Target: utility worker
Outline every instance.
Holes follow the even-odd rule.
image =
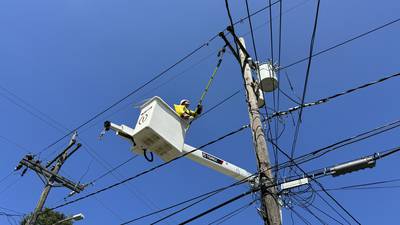
[[[200,105],[198,105],[195,111],[189,110],[188,108],[190,104],[190,101],[186,99],[182,99],[184,100],[181,100],[179,105],[174,104],[174,108],[177,114],[183,119],[188,121],[192,120],[196,117],[201,114],[202,110],[202,106]]]

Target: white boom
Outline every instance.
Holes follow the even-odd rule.
[[[195,150],[196,148],[186,144],[184,144],[180,154],[175,154],[175,158],[187,154],[185,157],[190,159],[195,162],[210,168],[223,174],[232,177],[237,180],[246,180],[251,182],[254,184],[255,177],[250,173],[248,171],[228,162],[208,153],[200,149]],[[105,122],[105,129],[108,130],[110,129],[115,131],[117,135],[121,136],[129,141],[133,144],[132,150],[137,153],[143,154],[143,149],[141,149],[134,144],[136,144],[134,140],[135,130],[129,126],[123,125],[117,125],[113,123],[109,122]],[[168,159],[164,161],[169,161]],[[157,152],[153,151],[154,152],[157,154]],[[148,150],[151,151],[151,149]]]

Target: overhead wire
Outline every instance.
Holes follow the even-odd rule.
[[[196,148],[169,161],[160,164],[149,169],[143,171],[135,175],[113,184],[106,187],[73,200],[67,202],[63,204],[56,206],[50,209],[52,210],[80,201],[87,198],[100,193],[118,186],[132,180],[142,176],[155,170],[165,166],[196,151],[202,148],[206,147],[224,139],[237,133],[249,127],[247,126],[249,125],[245,125],[218,138],[212,140],[203,145],[198,148]]]
[[[131,222],[133,222],[146,217],[156,214],[161,212],[175,207],[179,205],[184,204],[195,199],[197,199],[201,197],[203,197],[213,192],[208,192],[208,193],[198,196],[187,201],[182,202],[172,206],[173,207],[168,207],[159,211],[154,212],[134,219],[134,220],[124,223],[122,224],[127,224]],[[286,161],[288,162],[281,164],[283,165],[279,167],[279,169],[284,169],[286,164],[287,166],[290,161]],[[270,169],[274,169],[272,168],[278,169],[277,165],[274,166],[269,168]],[[328,204],[331,208],[332,209],[341,216],[341,214],[339,213],[333,208]],[[305,155],[298,157],[301,158],[305,156],[309,154],[305,154]],[[217,189],[217,191],[220,190],[222,189]],[[253,174],[254,176],[257,174]],[[322,199],[325,201],[327,200]],[[341,217],[344,219],[346,218]],[[395,181],[397,180],[392,180]],[[378,184],[380,183],[375,183]],[[398,180],[400,180],[399,178]],[[329,190],[328,188],[327,190]]]
[[[168,210],[188,203],[193,201],[197,199],[199,199],[203,201],[214,195],[231,188],[241,184],[248,178],[246,178],[239,181],[237,181],[229,185],[210,191],[196,196],[186,200],[182,201],[159,210],[157,210],[135,218],[125,222],[120,225],[124,225],[140,220],[150,216],[155,215]],[[254,176],[254,173],[253,175],[250,176]]]
[[[117,101],[111,104],[107,107],[84,122],[78,126],[74,128],[72,132],[69,132],[63,136],[48,145],[37,153],[40,154],[47,150],[55,145],[62,140],[70,135],[75,131],[80,129],[93,121],[100,116],[116,106],[130,97],[151,83],[158,79],[178,65],[184,61],[189,58],[201,49],[208,46],[214,40],[218,37],[218,33],[210,38],[205,42],[195,49],[191,51],[170,66],[139,86],[128,94]],[[250,14],[250,17],[255,15],[269,8],[268,6],[260,9]],[[235,22],[230,18],[232,26],[242,22],[244,20],[248,17],[244,17]],[[279,2],[277,1],[271,4],[273,5]],[[226,31],[225,28],[222,32]]]
[[[282,67],[279,69],[283,70],[291,67],[307,60],[309,60],[310,56],[312,58],[337,48],[353,41],[363,37],[380,30],[396,23],[400,21],[400,18],[397,18],[382,25],[374,28],[344,41],[327,48],[323,50],[317,52],[312,55],[299,60]]]
[[[227,12],[228,17],[229,19],[230,25],[232,29],[233,33],[235,33],[234,26],[235,25],[232,18],[230,11],[229,3],[228,0],[225,0],[225,5]],[[240,52],[239,51],[238,42],[237,44],[235,40],[235,42],[236,52]]]
[[[306,206],[300,206],[300,208],[301,208],[305,211],[307,212],[315,218],[322,224],[324,225],[328,225],[328,223],[327,223],[318,216],[308,208],[309,205],[313,205],[311,204],[310,204]],[[293,198],[296,199],[296,197]]]
[[[400,72],[387,76],[383,77],[375,81],[369,82],[361,85],[354,88],[349,89],[335,94],[318,100],[313,102],[307,103],[290,108],[287,110],[274,113],[269,117],[267,118],[268,120],[274,117],[279,116],[286,115],[292,112],[299,110],[299,109],[317,105],[324,103],[325,103],[331,100],[351,93],[368,87],[373,85],[378,84],[393,78],[398,77],[400,76]]]
[[[48,115],[37,108],[9,90],[1,86],[0,88],[6,92],[14,98],[26,105],[24,106],[15,101],[12,101],[18,106],[28,113],[33,114],[37,118],[44,122],[51,127],[61,132],[71,131],[63,125],[57,121],[53,119]],[[80,140],[85,143],[84,148],[88,150],[87,152],[91,158],[95,160],[102,166],[107,169],[107,164],[110,168],[111,166],[100,156],[82,139]],[[128,190],[136,197],[140,200],[143,200],[145,204],[151,208],[148,202],[152,202],[148,199],[144,196],[142,192],[140,195],[135,193],[139,191],[136,188],[134,191],[127,185]],[[13,144],[27,153],[29,152],[25,148],[18,144],[2,136],[0,136],[2,138],[8,142]],[[84,176],[88,173],[90,164],[87,169],[81,177],[79,181],[80,182]],[[3,192],[15,184],[10,184],[7,188],[2,191]],[[113,170],[107,174],[111,173],[115,170]],[[17,179],[14,183],[18,182]],[[45,119],[39,119],[43,117]]]
[[[175,215],[192,207],[202,202],[219,193],[221,192],[219,191],[217,192],[215,192],[200,199],[182,208],[167,215],[159,219],[154,222],[151,223],[151,225],[153,225],[165,220]],[[224,189],[220,191],[222,191],[227,189]]]
[[[215,206],[199,214],[184,221],[179,223],[179,225],[183,225],[189,223],[202,217],[214,211],[240,199],[253,193],[256,190],[250,190],[246,192],[245,192],[234,197]]]
[[[325,147],[315,150],[311,152],[295,158],[293,160],[299,165],[320,157],[328,153],[336,150],[343,147],[377,135],[391,130],[400,127],[400,120],[395,120],[395,121],[388,123],[372,129],[347,138],[343,139]]]
[[[334,197],[328,192],[326,190],[323,185],[314,178],[311,178],[311,180],[315,182],[330,199],[338,206],[350,217],[358,224],[361,225],[361,224],[345,207]],[[307,172],[302,169],[293,159],[292,157],[291,157],[284,151],[278,146],[277,145],[278,150],[286,157],[291,161],[293,165],[297,167],[301,172],[307,176],[308,176]],[[317,195],[321,198],[323,197],[317,192],[315,192],[314,188],[313,188],[310,186]],[[275,145],[272,141],[271,143]]]
[[[311,204],[310,207],[311,207],[323,214],[329,218],[333,220],[339,224],[344,225],[344,224],[332,216],[322,210],[314,205],[315,204]]]
[[[279,68],[281,61],[282,40],[282,13],[283,15],[282,8],[283,8],[282,4],[282,0],[280,0],[279,3],[279,17],[278,38],[278,59],[277,64]],[[278,87],[277,99],[276,103],[277,105],[275,109],[275,110],[280,111],[280,92],[281,92],[285,95],[286,95],[280,87],[281,86],[278,82]],[[279,127],[279,123],[275,121],[275,141],[278,145],[279,139],[278,135]],[[275,149],[275,154],[274,152],[275,158],[275,165],[279,165],[279,158],[277,149]],[[277,78],[279,82],[280,79],[280,70],[277,70]],[[271,41],[272,41],[272,22],[270,22],[271,36]],[[279,179],[278,178],[278,173],[276,173],[275,176],[275,180]],[[270,11],[270,20],[272,20],[272,14]],[[275,99],[275,91],[274,94],[273,98]],[[271,46],[273,46],[272,43],[273,42],[271,42]],[[284,125],[284,130],[285,128],[285,123]],[[271,1],[268,2],[271,4]],[[272,52],[271,55],[273,55]],[[275,101],[274,104],[275,106]],[[283,135],[283,130],[282,133]]]
[[[173,64],[164,70],[135,89],[117,101],[113,103],[81,124],[73,129],[69,132],[52,143],[50,144],[38,153],[39,154],[55,145],[56,144],[73,133],[74,131],[78,130],[91,122],[100,116],[125,100],[145,87],[162,76],[188,58],[204,47],[208,45],[209,41],[208,41],[190,52]]]
[[[296,216],[301,219],[304,224],[308,225],[312,225],[311,223],[307,221],[304,217],[295,210],[293,206],[289,207],[288,208],[294,213],[295,213]]]
[[[137,158],[138,155],[133,155],[123,162],[119,164],[113,168],[107,171],[101,175],[90,181],[85,185],[90,185],[95,183],[99,180],[105,177],[111,173],[115,171],[129,162],[136,158]]]
[[[214,224],[218,225],[223,223],[235,216],[246,210],[248,208],[255,203],[256,203],[257,200],[253,200],[248,203],[232,211],[217,219],[209,223],[208,224],[208,225],[212,225]]]
[[[344,190],[358,190],[366,188],[376,189],[383,188],[391,188],[395,187],[396,188],[400,187],[400,186],[387,186],[369,187],[371,186],[380,185],[384,184],[400,182],[400,178],[395,179],[385,180],[384,180],[372,182],[358,184],[354,184],[346,186],[338,187],[333,187],[327,188],[325,189],[329,191]],[[318,190],[316,191],[321,191],[319,190]]]
[[[306,73],[301,101],[300,111],[299,113],[293,141],[290,156],[293,158],[296,146],[297,140],[299,133],[300,127],[302,120],[302,115],[303,109],[302,105],[304,104],[305,100],[310,72],[312,59],[311,55],[312,56],[313,55],[314,45],[316,34],[318,22],[320,5],[320,0],[318,0],[317,3],[314,22],[313,31],[311,37],[310,45],[309,50],[309,55]]]
[[[383,127],[388,127],[389,125],[393,125],[393,123],[389,123],[391,124],[388,124],[384,126]],[[343,143],[343,141],[341,141],[338,143]],[[377,129],[373,129],[376,130],[379,128],[375,128]],[[381,129],[382,127],[380,127],[379,129]],[[303,155],[301,158],[304,157]],[[316,152],[312,153],[315,154],[315,153]],[[307,153],[306,155],[308,155]],[[283,165],[285,165],[284,163]],[[331,146],[332,146],[332,145],[331,144]],[[318,151],[319,151],[319,150],[318,149]],[[299,158],[300,158],[300,157],[299,156]]]

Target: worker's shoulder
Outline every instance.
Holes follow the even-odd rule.
[[[174,103],[174,108],[176,111],[179,110],[183,110],[184,106],[183,105],[175,104]]]

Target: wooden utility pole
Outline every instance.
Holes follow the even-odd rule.
[[[252,78],[250,66],[248,60],[250,60],[245,52],[245,42],[243,38],[239,38],[239,54],[245,87],[249,113],[251,129],[252,129],[253,140],[258,166],[259,175],[260,179],[259,182],[261,186],[261,211],[265,225],[281,225],[280,210],[276,188],[273,184],[275,184],[273,175],[270,169],[270,163],[268,149],[265,138],[262,121],[261,122],[259,111],[257,104],[256,87]],[[265,187],[273,186],[269,188],[265,188]]]
[[[28,168],[36,172],[42,179],[45,183],[45,187],[42,193],[35,209],[33,212],[31,217],[27,219],[26,225],[35,225],[38,217],[42,210],[49,193],[52,187],[56,186],[63,186],[68,188],[74,192],[78,193],[84,189],[83,185],[73,183],[73,182],[59,175],[58,174],[62,166],[67,159],[77,150],[82,146],[78,143],[74,149],[68,154],[68,150],[76,143],[76,132],[72,137],[68,146],[57,156],[45,166],[42,166],[39,160],[35,160],[32,155],[28,155],[24,157],[16,168],[18,170],[25,166],[26,168],[22,175],[23,175]],[[51,170],[46,169],[51,166],[55,161],[56,163]]]

